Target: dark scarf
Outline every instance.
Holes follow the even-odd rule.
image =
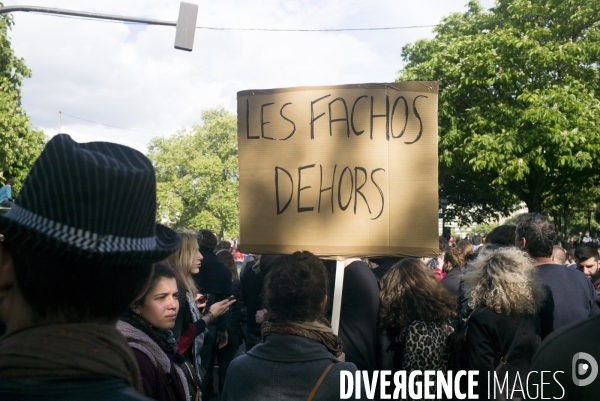
[[[324,326],[329,328],[329,330],[313,330],[305,328],[291,322],[279,322],[267,321],[262,323],[261,331],[263,339],[270,335],[293,335],[306,338],[317,341],[324,345],[335,357],[339,357],[343,352],[343,348],[341,340],[338,336],[330,332],[331,324],[324,318],[319,318],[316,322]],[[314,325],[314,322],[298,323],[303,326]]]
[[[119,318],[120,320],[126,322],[147,335],[155,342],[156,342],[166,355],[172,360],[175,354],[178,353],[177,346],[177,342],[171,330],[164,330],[155,328],[142,317],[129,310]]]
[[[143,389],[139,369],[135,358],[126,341],[113,325],[90,323],[69,323],[33,326],[10,333],[0,339],[0,376],[7,377],[89,375],[103,375],[121,378],[143,395]]]

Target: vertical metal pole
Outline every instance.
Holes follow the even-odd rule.
[[[62,111],[59,111],[59,126],[58,133],[61,133],[61,125],[62,115]]]
[[[335,283],[333,304],[332,311],[332,327],[334,335],[338,335],[339,331],[339,327],[341,308],[343,285],[344,276],[345,270],[345,265],[344,261],[340,261],[338,260],[336,264],[336,276]]]

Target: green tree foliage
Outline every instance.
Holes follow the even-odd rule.
[[[579,187],[572,183],[567,183],[563,189],[557,193],[547,198],[546,202],[548,206],[548,213],[552,218],[563,239],[567,238],[573,234],[573,230],[584,231],[588,229],[588,215],[590,220],[590,229],[597,230],[593,217],[596,203],[595,200],[600,199],[600,188],[595,184]]]
[[[503,222],[503,225],[511,225],[516,226],[518,223],[519,219],[522,214],[516,214],[507,219]]]
[[[30,77],[32,72],[26,67],[23,58],[17,58],[12,48],[8,33],[13,23],[12,17],[5,14],[0,16],[0,185],[4,184],[8,178],[13,178],[15,182],[15,191],[17,193],[33,163],[43,148],[46,142],[46,138],[42,131],[36,130],[32,127],[30,120],[21,106],[21,87],[23,78]]]
[[[221,108],[202,111],[202,125],[195,125],[189,130],[182,130],[171,137],[163,138],[153,138],[148,146],[150,159],[156,168],[158,205],[157,216],[159,221],[176,228],[185,228],[195,230],[207,228],[227,237],[237,237],[239,232],[238,223],[238,180],[237,118]]]
[[[476,233],[481,233],[485,236],[486,236],[494,229],[499,226],[495,223],[481,223],[474,227],[471,231],[471,233],[475,234]]]
[[[435,39],[421,40],[403,47],[402,56],[406,66],[398,80],[441,80],[439,100],[440,191],[448,198],[461,222],[504,214],[521,200],[531,212],[548,212],[547,200],[553,195],[596,184],[600,159],[600,104],[598,97],[600,82],[599,68],[600,50],[600,0],[497,0],[496,7],[484,12],[477,1],[469,1],[467,12],[449,15],[435,30]],[[469,216],[472,210],[476,212],[474,217]]]

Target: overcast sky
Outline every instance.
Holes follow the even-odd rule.
[[[241,90],[286,87],[379,82],[393,82],[402,66],[400,53],[403,46],[420,38],[432,37],[431,28],[426,28],[365,32],[306,33],[296,32],[241,32],[196,30],[194,49],[191,53],[174,49],[175,27],[170,27],[104,22],[20,12],[14,14],[15,25],[10,33],[14,50],[32,70],[32,78],[25,80],[22,93],[23,104],[34,125],[51,137],[59,131],[59,111],[63,112],[61,130],[79,141],[103,140],[125,144],[145,152],[147,143],[152,137],[171,134],[180,128],[200,123],[201,111],[221,105],[236,113],[236,93]],[[443,17],[454,12],[464,12],[467,0],[279,0],[236,1],[232,0],[187,0],[200,5],[197,26],[239,28],[275,28],[298,29],[394,27],[437,24]],[[30,5],[176,21],[180,2],[172,0],[27,0],[23,1],[5,1],[4,5]],[[484,7],[493,7],[493,0],[481,0]],[[104,124],[94,124],[71,116]]]

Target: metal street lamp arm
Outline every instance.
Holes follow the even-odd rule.
[[[0,8],[0,14],[23,11],[24,12],[33,12],[51,14],[74,16],[98,19],[110,20],[154,25],[173,26],[177,26],[177,22],[164,21],[134,17],[130,17],[106,14],[78,11],[60,9],[34,6],[8,6]]]

